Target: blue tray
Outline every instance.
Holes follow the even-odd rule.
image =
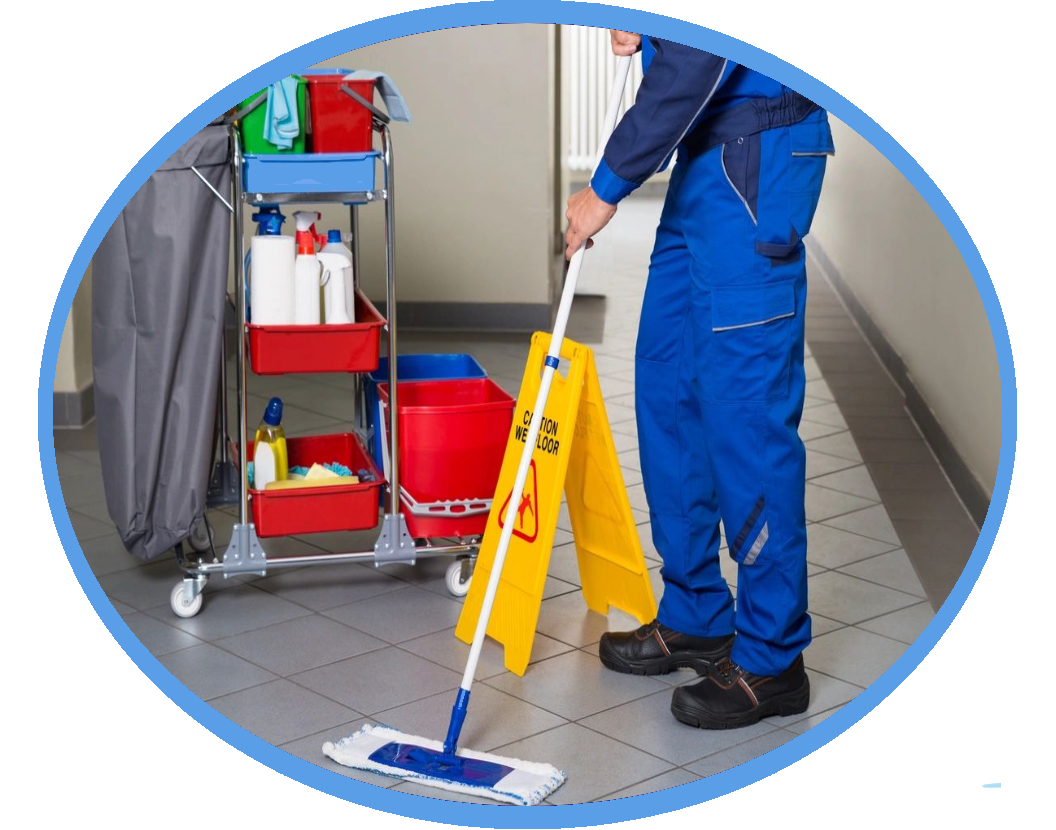
[[[252,199],[253,194],[315,193],[359,193],[373,191],[375,187],[376,163],[381,154],[377,150],[363,153],[246,155],[244,159],[244,190]]]

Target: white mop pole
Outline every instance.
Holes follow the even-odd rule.
[[[554,374],[559,363],[564,336],[586,249],[585,241],[575,253],[570,261],[541,381],[505,519],[466,667],[454,709],[445,747],[445,753],[453,754],[465,716],[469,695],[474,679],[487,628],[517,516],[517,511],[526,481]],[[621,56],[618,60],[615,81],[611,90],[594,167],[600,165],[605,147],[614,129],[632,60],[631,56]]]

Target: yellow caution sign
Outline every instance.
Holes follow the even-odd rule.
[[[590,348],[566,339],[561,350],[562,363],[553,380],[522,498],[518,502],[515,524],[487,633],[503,645],[506,669],[523,676],[529,662],[563,493],[567,496],[585,601],[588,609],[605,615],[613,605],[645,623],[656,617],[656,604],[608,422]],[[456,637],[467,643],[472,641],[534,407],[550,338],[547,333],[534,334],[495,497],[470,588],[456,630]]]

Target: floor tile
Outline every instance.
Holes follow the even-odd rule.
[[[704,777],[720,773],[761,756],[781,746],[796,737],[793,733],[782,729],[776,729],[768,733],[702,759],[688,766],[689,771]]]
[[[469,713],[461,734],[460,745],[479,751],[491,751],[495,748],[565,724],[567,720],[484,684],[476,684],[472,692]],[[442,739],[451,716],[455,692],[446,692],[377,713],[374,718],[380,723],[387,724],[407,734]]]
[[[313,614],[257,629],[216,641],[217,645],[278,675],[285,677],[384,647],[387,643],[328,618]]]
[[[606,796],[604,800],[613,800],[661,791],[676,787],[699,780],[701,776],[684,769],[678,768]]]
[[[862,455],[850,433],[851,432],[844,431],[806,442],[807,448],[857,462],[862,463]]]
[[[112,534],[114,530],[114,523],[100,521],[80,512],[75,508],[69,508],[68,513],[71,524],[78,540],[86,541]]]
[[[808,444],[806,452],[806,474],[809,481],[821,476],[826,475],[836,471],[857,466],[860,462],[813,450]]]
[[[398,643],[455,626],[461,613],[461,604],[453,600],[416,587],[409,587],[325,611],[325,615],[391,643]]]
[[[607,617],[593,612],[587,608],[581,592],[575,592],[543,601],[537,627],[537,631],[559,641],[577,647],[600,640],[602,634],[610,630],[625,630],[637,628],[639,624],[634,618],[617,609],[611,609]]]
[[[251,664],[210,644],[203,644],[157,657],[160,663],[194,694],[202,699],[207,700],[277,679],[275,675],[257,666]]]
[[[814,478],[811,483],[823,487],[878,502],[881,498],[866,466],[860,465],[837,472]]]
[[[884,492],[884,503],[892,519],[931,520],[960,519],[969,515],[966,508],[952,489],[916,491],[904,490],[890,490]]]
[[[825,523],[831,526],[897,546],[902,543],[885,509],[881,504],[866,509],[829,519]]]
[[[530,666],[523,679],[512,675],[503,675],[485,682],[491,686],[569,720],[576,720],[662,690],[665,685],[652,678],[618,674],[605,669],[598,660],[580,651],[572,651]]]
[[[766,720],[738,730],[703,730],[690,727],[677,721],[670,713],[672,690],[667,690],[633,701],[579,721],[582,725],[680,766],[773,730],[774,726]]]
[[[373,567],[343,564],[307,567],[289,571],[281,571],[255,583],[256,587],[289,601],[316,611],[326,610],[405,587],[405,583]]]
[[[844,429],[847,429],[847,422],[836,403],[830,403],[815,407],[804,413],[803,419]]]
[[[127,551],[116,532],[89,540],[78,540],[82,552],[89,566],[97,578],[138,567],[142,564]]]
[[[359,712],[368,715],[441,692],[456,689],[461,679],[460,675],[417,656],[390,646],[290,677],[293,681]]]
[[[818,486],[809,481],[806,485],[806,515],[808,521],[817,522],[867,507],[875,503],[866,499]]]
[[[210,704],[224,716],[271,744],[278,745],[345,723],[358,716],[356,712],[283,679],[213,699]]]
[[[452,628],[400,643],[399,647],[458,672],[464,671],[469,653],[469,646],[456,638]],[[485,679],[506,673],[503,645],[488,637],[482,649],[476,675],[477,679]],[[572,650],[571,646],[536,632],[534,639],[530,665],[549,658]]]
[[[843,707],[838,707],[816,714],[788,725],[787,730],[798,735],[804,733],[840,710]]]
[[[807,529],[808,543],[807,556],[809,561],[826,568],[837,568],[893,549],[895,545],[866,537],[822,524],[810,524]]]
[[[804,656],[807,667],[862,687],[868,686],[881,676],[906,651],[907,645],[857,628],[847,627],[815,638]]]
[[[819,614],[810,609],[812,636],[817,637],[836,629],[844,627],[847,624],[830,619]]]
[[[501,755],[549,763],[569,773],[568,781],[547,799],[554,804],[584,803],[652,778],[671,769],[671,764],[576,724],[569,724],[496,749]]]
[[[843,567],[838,571],[847,574],[892,588],[922,598],[926,595],[912,564],[904,550],[896,550]]]
[[[916,603],[917,597],[835,571],[828,571],[809,578],[808,582],[810,608],[823,616],[842,622],[851,624],[885,614]]]
[[[859,623],[858,627],[907,644],[912,644],[921,634],[934,617],[935,613],[928,601],[879,617]]]
[[[179,629],[158,620],[141,612],[133,612],[123,617],[124,621],[135,636],[150,653],[156,656],[201,644],[201,640]]]
[[[261,628],[312,613],[306,609],[259,590],[250,585],[241,585],[214,592],[206,591],[202,611],[191,619],[182,619],[175,617],[168,602],[147,611],[152,615],[204,640],[214,640]]]
[[[837,433],[843,431],[846,427],[827,425],[805,418],[801,422],[798,432],[800,436],[804,441],[808,441]]]

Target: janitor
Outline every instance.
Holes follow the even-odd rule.
[[[600,645],[600,659],[612,671],[659,675],[683,666],[698,670],[701,681],[674,689],[671,712],[682,722],[702,728],[744,727],[765,717],[805,712],[811,694],[801,655],[812,639],[807,606],[805,491],[805,449],[797,432],[804,402],[805,238],[818,202],[827,158],[834,150],[826,112],[803,96],[763,74],[720,57],[669,41],[613,30],[613,51],[620,56],[642,51],[645,74],[635,102],[615,130],[590,185],[568,201],[567,257],[611,221],[620,201],[676,157],[650,263],[636,350],[636,407],[642,470],[654,543],[663,560],[664,591],[657,619],[633,632],[605,634]],[[736,604],[719,568],[720,519],[738,572]]]

